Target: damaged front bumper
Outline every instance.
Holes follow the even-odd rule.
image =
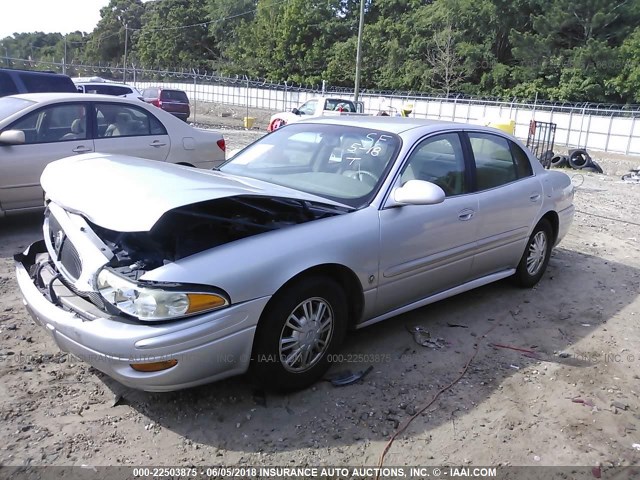
[[[18,284],[26,307],[36,322],[45,327],[62,350],[70,353],[127,386],[148,391],[172,391],[211,382],[242,373],[248,369],[256,325],[269,297],[264,297],[216,311],[177,321],[149,324],[109,314],[77,295],[63,284],[50,261],[44,241],[40,241],[31,245],[25,252],[14,257]],[[175,366],[158,372],[141,372],[133,369],[131,364],[161,362],[177,359]]]

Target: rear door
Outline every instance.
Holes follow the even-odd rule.
[[[153,115],[143,108],[128,104],[120,103],[96,102],[94,105],[96,132],[94,143],[97,152],[131,155],[154,160],[165,161],[170,151],[171,141],[165,126]]]
[[[468,137],[474,160],[476,189],[479,203],[478,218],[479,216],[478,250],[474,260],[472,276],[476,278],[510,268],[515,268],[524,252],[525,245],[543,201],[543,190],[539,179],[534,176],[528,157],[520,147],[510,140],[502,136],[481,132],[469,132]]]
[[[48,106],[29,113],[9,126],[4,130],[22,130],[25,134],[25,145],[0,145],[0,203],[5,210],[29,208],[43,206],[43,191],[40,185],[40,176],[48,163],[65,157],[94,151],[93,142],[87,132],[87,104],[80,102]]]

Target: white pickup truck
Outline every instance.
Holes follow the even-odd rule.
[[[296,122],[304,118],[308,118],[331,115],[364,115],[364,104],[361,102],[356,102],[340,98],[322,97],[316,97],[307,101],[299,107],[293,109],[289,112],[280,112],[271,116],[267,130],[270,132],[287,124]]]

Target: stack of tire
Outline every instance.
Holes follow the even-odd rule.
[[[568,155],[553,155],[553,151],[549,161],[550,167],[559,168],[567,168],[567,167],[579,170],[598,173],[603,173],[603,171],[599,164],[593,160],[585,149],[573,149],[569,151]]]

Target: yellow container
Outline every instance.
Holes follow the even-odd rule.
[[[487,123],[487,126],[493,127],[503,131],[512,135],[516,134],[515,133],[515,128],[516,124],[515,120],[509,120],[507,121],[502,120],[498,121],[495,121]]]
[[[250,129],[252,128],[254,124],[256,119],[253,117],[244,117],[243,120],[245,129]]]

